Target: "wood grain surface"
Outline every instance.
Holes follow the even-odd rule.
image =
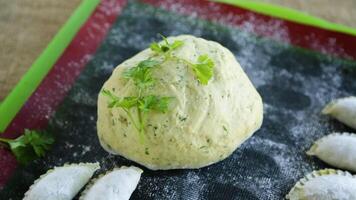
[[[3,99],[16,84],[32,63],[40,54],[55,34],[67,19],[73,11],[79,4],[81,0],[0,0],[0,42],[1,46],[0,51],[0,100]],[[259,1],[272,3],[300,10],[336,23],[344,24],[349,26],[356,27],[356,13],[354,10],[356,7],[356,0],[350,0],[336,1],[334,0],[257,0]]]

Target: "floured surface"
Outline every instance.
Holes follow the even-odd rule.
[[[153,41],[159,39],[158,32],[166,35],[191,34],[221,43],[233,52],[264,100],[265,118],[262,128],[227,159],[217,164],[197,170],[150,171],[145,169],[138,187],[133,194],[132,199],[226,199],[267,200],[282,199],[297,181],[312,170],[328,166],[317,159],[306,156],[305,153],[316,139],[333,131],[343,132],[352,130],[335,121],[319,114],[326,103],[335,98],[352,95],[351,91],[356,91],[355,73],[347,72],[343,68],[356,67],[356,63],[348,63],[295,48],[272,41],[255,37],[241,30],[200,21],[195,18],[172,14],[136,3],[130,3],[124,10],[100,49],[86,68],[53,118],[48,129],[57,136],[57,141],[52,152],[44,159],[36,162],[27,167],[19,168],[15,175],[0,195],[19,200],[28,187],[38,176],[53,166],[75,161],[90,162],[99,161],[105,170],[117,166],[135,164],[123,158],[109,155],[101,148],[97,139],[95,126],[96,116],[96,97],[103,83],[111,74],[113,67],[146,47]],[[276,21],[276,25],[260,26],[268,31],[276,31],[276,35],[288,41],[288,36],[283,29],[283,24]],[[247,22],[244,29],[249,29],[251,25]]]

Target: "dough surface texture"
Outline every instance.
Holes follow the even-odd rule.
[[[183,62],[175,60],[168,60],[153,70],[152,75],[158,80],[151,92],[156,95],[174,97],[166,114],[151,112],[148,116],[144,143],[140,143],[137,131],[128,119],[127,113],[121,108],[108,108],[109,97],[99,93],[98,102],[98,117],[97,126],[99,139],[103,148],[112,153],[117,154],[134,161],[154,170],[162,169],[197,168],[204,167],[222,160],[227,157],[257,130],[261,127],[263,116],[263,108],[262,99],[233,55],[228,49],[215,42],[187,35],[167,38],[170,42],[181,40],[184,44],[173,51],[174,55],[194,63],[200,55],[207,54],[214,62],[214,75],[207,85],[200,84],[189,66]],[[135,91],[135,85],[129,80],[122,78],[124,70],[136,66],[139,62],[154,56],[154,52],[148,48],[133,57],[125,61],[116,68],[111,76],[104,85],[102,89],[109,90],[119,97],[132,96]]]

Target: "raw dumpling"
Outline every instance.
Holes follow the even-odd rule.
[[[152,76],[157,79],[150,93],[154,95],[172,97],[169,111],[164,114],[151,112],[146,116],[145,141],[141,142],[137,129],[132,121],[140,121],[136,113],[129,115],[126,111],[120,108],[112,108],[108,107],[109,97],[100,93],[98,99],[98,116],[97,127],[99,140],[104,149],[114,154],[118,154],[154,170],[163,169],[161,170],[184,168],[200,168],[221,161],[227,157],[256,131],[261,127],[263,116],[263,106],[261,97],[231,52],[226,48],[215,42],[187,35],[167,38],[167,43],[176,44],[183,43],[179,48],[175,49],[172,54],[187,61],[174,60],[164,61],[152,71]],[[156,53],[150,49],[146,49],[119,65],[104,85],[102,91],[108,91],[120,98],[127,97],[137,94],[136,85],[130,80],[123,78],[126,72],[145,60],[156,59]],[[201,84],[197,79],[188,63],[197,61],[201,55],[207,55],[214,63],[213,76],[206,85]],[[166,41],[159,44],[165,45]]]
[[[330,103],[322,110],[322,114],[330,115],[335,118],[341,122],[354,129],[356,129],[356,97],[352,96],[353,97],[342,98],[335,100]]]
[[[356,134],[346,133],[335,133],[324,137],[316,141],[309,151],[306,153],[309,155],[316,156],[320,159],[329,164],[337,168],[349,170],[356,172]]]
[[[339,170],[327,169],[323,170],[315,171],[308,175],[302,179],[294,186],[286,197],[286,199],[293,200],[356,200],[356,177],[347,172],[344,172]]]
[[[118,169],[114,169],[105,175],[93,181],[93,184],[88,187],[83,193],[80,200],[128,200],[135,189],[140,179],[140,177],[143,171],[136,167],[122,167]]]
[[[28,192],[25,193],[24,200],[71,200],[79,191],[89,180],[97,169],[101,168],[100,167],[99,163],[81,163],[79,164],[75,164],[65,165],[61,167],[56,167],[50,170],[45,174],[40,177],[30,188]]]

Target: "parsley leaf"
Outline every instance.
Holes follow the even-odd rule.
[[[170,102],[172,99],[172,97],[161,97],[153,95],[149,95],[142,98],[139,102],[139,109],[143,112],[147,112],[151,110],[156,111],[163,113],[166,113],[168,110],[168,106]]]
[[[0,141],[8,144],[11,150],[20,164],[26,164],[33,160],[34,160],[45,155],[46,151],[48,151],[53,143],[54,143],[54,138],[50,135],[46,133],[43,132],[33,131],[26,129],[25,128],[25,133],[21,136],[16,139],[8,139],[0,138]]]
[[[110,98],[110,103],[108,105],[109,108],[113,108],[116,104],[120,102],[120,99],[111,93],[109,90],[104,89],[100,92],[104,95]]]
[[[125,97],[115,106],[118,107],[129,109],[134,107],[137,106],[138,102],[138,98],[136,97]]]
[[[152,76],[152,72],[151,70],[152,68],[158,66],[160,63],[157,61],[148,59],[143,61],[142,61],[136,66],[128,69],[123,72],[123,77],[127,79],[132,79],[137,87],[141,90],[143,90],[150,87],[154,85],[155,82]]]
[[[172,50],[176,49],[184,44],[184,42],[179,40],[175,40],[173,43],[172,45],[171,43],[170,49]]]
[[[159,54],[164,53],[169,53],[174,50],[178,48],[184,44],[184,42],[180,40],[176,40],[172,43],[169,43],[166,37],[162,35],[161,36],[163,39],[163,43],[159,43],[155,42],[151,43],[150,48],[153,51]]]
[[[164,52],[161,48],[161,46],[156,42],[154,42],[150,44],[150,49],[155,52],[158,53],[160,53]]]
[[[193,70],[200,83],[204,85],[207,85],[209,80],[211,79],[213,75],[213,71],[214,63],[208,56],[209,55],[202,55],[198,57],[198,63],[193,65]]]
[[[125,97],[120,99],[120,98],[115,95],[114,95],[111,91],[104,89],[100,92],[104,95],[110,98],[110,101],[108,105],[109,108],[117,107],[126,108],[124,109],[129,109],[136,106],[138,103],[138,98],[136,97]]]

